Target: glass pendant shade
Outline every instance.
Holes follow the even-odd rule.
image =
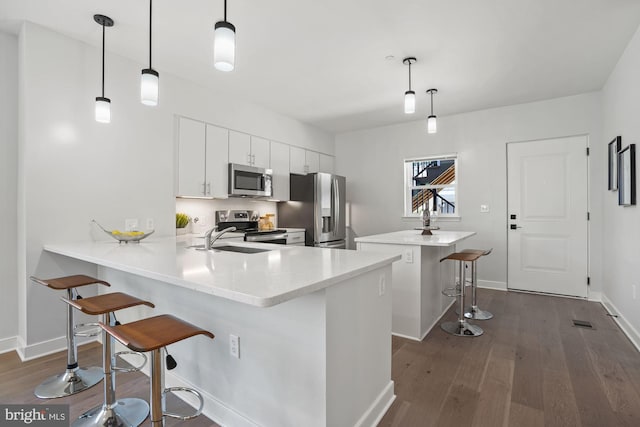
[[[110,99],[105,97],[96,97],[95,110],[95,120],[100,123],[110,123],[111,118],[110,103]]]
[[[404,104],[404,110],[405,114],[411,114],[415,113],[416,101],[415,92],[413,91],[406,91],[405,93]]]
[[[214,67],[221,71],[228,72],[234,70],[235,58],[235,26],[227,21],[220,21],[215,24],[214,37]]]
[[[435,115],[429,115],[427,119],[427,130],[429,134],[432,134],[437,133],[437,120]]]
[[[143,69],[141,76],[141,101],[144,105],[151,106],[157,106],[158,102],[159,90],[159,76],[158,72],[152,69]]]

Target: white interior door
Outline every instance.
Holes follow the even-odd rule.
[[[507,144],[508,196],[508,288],[582,297],[587,297],[588,257],[588,197],[587,136],[578,136],[546,140]]]

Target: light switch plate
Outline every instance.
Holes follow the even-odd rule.
[[[412,249],[405,249],[403,258],[405,263],[413,263],[413,254]]]

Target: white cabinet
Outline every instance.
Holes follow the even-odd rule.
[[[229,130],[208,124],[206,126],[206,149],[205,179],[207,196],[219,198],[228,198],[228,140]]]
[[[334,157],[332,156],[320,153],[319,156],[319,171],[333,174],[335,170],[334,161]]]
[[[288,201],[290,197],[289,160],[290,153],[288,144],[271,141],[270,146],[270,163],[273,175],[272,185],[273,191],[273,198],[282,201]]]
[[[239,164],[265,168],[269,168],[269,141],[265,139],[253,136],[243,133],[235,131],[229,131],[229,162]]]
[[[226,198],[228,193],[227,184],[228,130],[186,118],[178,118],[178,171],[177,196],[196,197],[219,197]]]
[[[287,245],[305,246],[305,231],[288,231],[287,234]]]
[[[320,155],[316,152],[297,147],[291,146],[290,149],[290,173],[299,174],[305,174],[317,172],[319,171],[320,161]]]

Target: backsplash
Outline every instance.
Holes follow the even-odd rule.
[[[208,199],[190,199],[176,198],[176,213],[181,212],[185,213],[192,219],[187,228],[187,232],[199,234],[203,233],[215,225],[215,211],[220,210],[251,210],[258,211],[260,216],[270,213],[277,215],[276,207],[276,202],[261,201],[250,199],[235,198],[210,200]],[[277,226],[277,216],[275,218],[275,226]],[[195,218],[199,218],[197,222],[193,222]]]

